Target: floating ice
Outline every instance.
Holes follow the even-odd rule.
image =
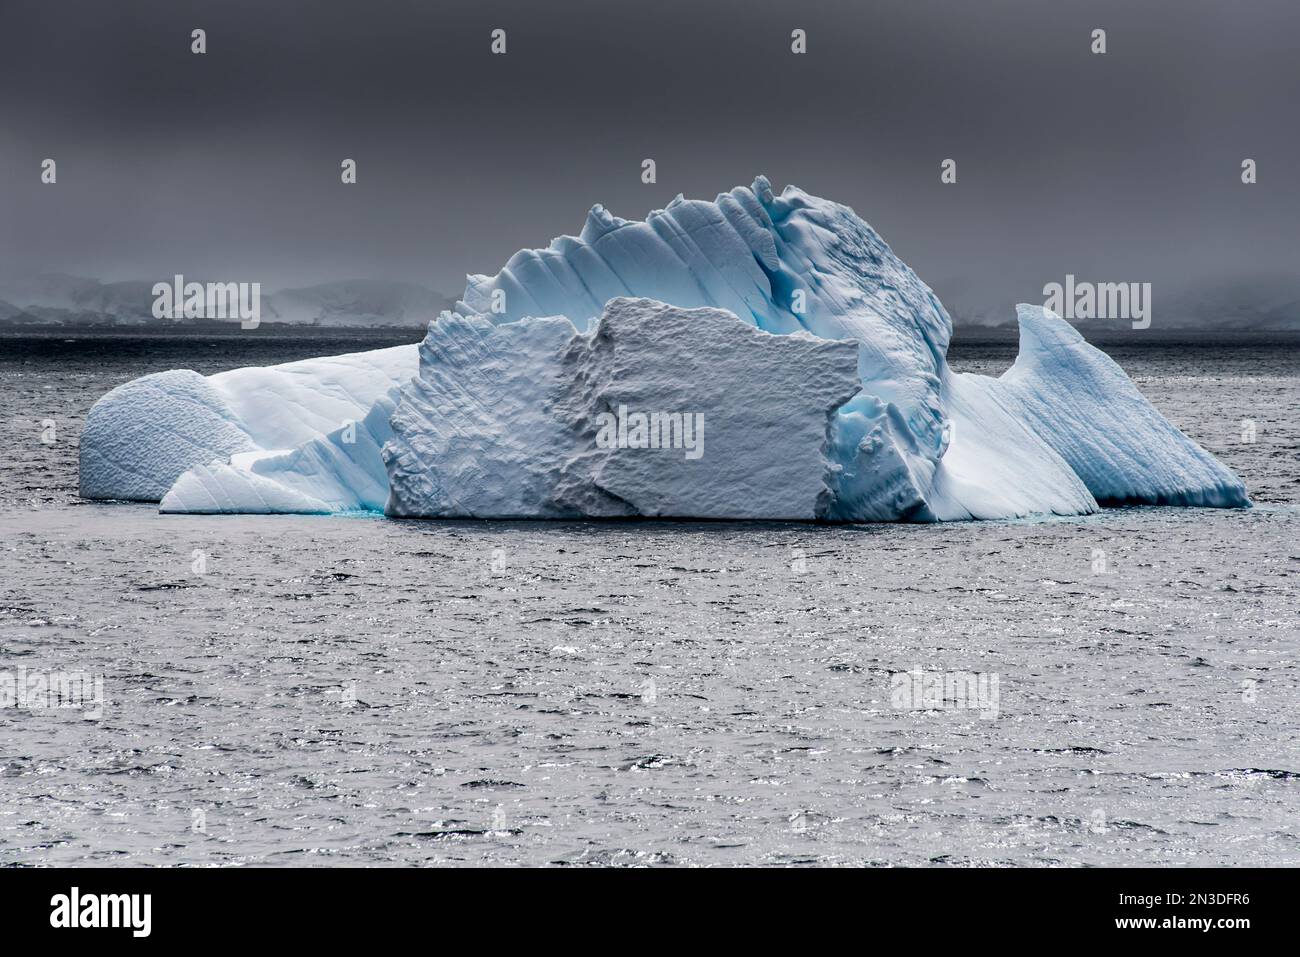
[[[218,461],[226,465],[232,455],[245,462],[256,453],[285,452],[344,427],[350,421],[367,417],[391,388],[408,381],[418,368],[414,346],[399,347],[263,367],[241,368],[207,377],[186,369],[148,375],[115,388],[97,402],[89,412],[80,442],[80,488],[85,498],[160,501],[186,470]],[[187,510],[239,511],[243,509],[202,509],[198,500],[186,499]]]
[[[678,200],[640,222],[622,220],[595,206],[581,234],[515,254],[497,276],[471,276],[462,302],[432,325],[422,345],[203,377],[182,372],[146,377],[113,391],[92,408],[82,446],[82,489],[86,497],[158,499],[174,511],[336,511],[385,508],[392,515],[520,516],[623,515],[924,521],[1086,513],[1111,503],[1235,506],[1250,504],[1240,480],[1159,415],[1115,364],[1062,320],[1037,307],[1020,306],[1021,348],[1016,364],[1000,378],[954,373],[945,361],[952,323],[934,294],[851,209],[789,187],[778,197],[762,177],[711,202]],[[704,412],[706,452],[697,459],[600,442],[599,416],[620,413]],[[854,388],[845,392],[844,361],[855,364]]]
[[[118,387],[96,402],[88,414],[79,445],[79,491],[85,498],[158,501],[185,469],[256,447],[211,380],[189,370],[175,370],[145,376]]]
[[[1249,504],[1244,486],[1237,476],[1183,434],[1153,407],[1114,361],[1087,343],[1074,328],[1042,307],[1019,305],[1020,351],[1014,366],[990,387],[1018,418],[1045,441],[1066,461],[1098,501],[1106,505],[1127,504],[1233,507]]]
[[[719,309],[679,309],[649,299],[611,299],[591,333],[579,335],[567,319],[525,319],[501,325],[451,315],[433,325],[422,348],[421,375],[405,389],[393,418],[394,438],[385,450],[391,485],[388,514],[408,516],[502,517],[657,516],[812,520],[826,515],[830,501],[829,427],[835,410],[859,390],[856,345],[801,334],[782,336],[767,334]]]
[[[217,461],[192,467],[177,479],[160,503],[161,512],[208,513],[321,513],[383,509],[388,496],[388,479],[382,458],[382,447],[393,435],[389,422],[397,393],[396,386],[377,400],[361,421],[351,420],[325,435],[316,437],[289,451],[234,455],[228,463]]]

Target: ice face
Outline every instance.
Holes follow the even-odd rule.
[[[498,326],[482,318],[444,314],[430,329],[420,348],[420,374],[403,389],[393,418],[394,440],[384,449],[390,484],[387,512],[394,516],[561,517],[548,505],[549,493],[567,445],[562,424],[549,407],[549,398],[560,386],[561,358],[577,331],[565,318],[531,319]]]
[[[553,401],[557,413],[568,425],[573,450],[562,469],[554,497],[564,507],[588,516],[625,515],[707,518],[825,519],[832,502],[829,431],[835,411],[858,392],[857,349],[851,341],[827,341],[804,333],[775,335],[759,330],[720,308],[681,309],[651,300],[619,298],[610,301],[593,331],[575,340],[564,359],[563,390]]]
[[[496,326],[480,318],[445,317],[432,327],[422,348],[421,375],[404,390],[393,418],[394,437],[385,450],[391,482],[388,514],[407,516],[529,518],[668,516],[698,518],[816,519],[824,516],[830,505],[828,431],[835,410],[858,391],[857,350],[853,343],[765,333],[719,309],[679,309],[649,299],[611,299],[590,333],[579,334],[567,319],[525,319]]]
[[[599,206],[592,209],[580,236],[555,239],[548,248],[517,252],[496,276],[471,276],[458,310],[506,322],[527,316],[564,315],[583,329],[613,296],[645,297],[682,307],[716,306],[771,334],[806,331],[825,339],[850,339],[858,344],[858,368],[866,392],[880,400],[879,413],[859,415],[860,435],[845,428],[846,440],[873,435],[869,453],[859,440],[859,455],[872,457],[859,465],[889,491],[883,501],[861,489],[873,516],[899,518],[898,501],[921,502],[946,447],[947,422],[940,389],[952,322],[933,293],[851,209],[788,186],[778,198],[765,178],[759,176],[750,188],[738,187],[710,202],[679,199],[640,222],[618,219]]]
[[[202,377],[186,372],[147,377],[113,391],[92,409],[82,447],[83,495],[165,499],[166,510],[230,511],[387,509],[393,515],[652,515],[819,518],[848,521],[993,519],[1042,513],[1083,514],[1117,502],[1228,506],[1249,505],[1243,483],[1151,408],[1119,368],[1062,320],[1037,307],[1021,307],[1021,353],[1014,367],[1000,378],[956,374],[945,363],[952,322],[930,290],[852,210],[789,187],[778,197],[762,177],[711,202],[679,200],[635,223],[594,207],[581,234],[516,254],[496,276],[472,276],[456,314],[444,313],[421,345]],[[737,428],[757,395],[793,424],[768,438],[767,461],[747,447],[689,471],[674,460],[607,454],[589,428],[621,390],[673,410],[707,398],[714,420]],[[840,389],[839,363],[852,352],[858,389],[844,394],[817,434],[821,403]],[[601,351],[602,331],[580,336],[600,315],[613,351]],[[836,346],[814,360],[802,342]],[[726,440],[708,423],[709,444]]]

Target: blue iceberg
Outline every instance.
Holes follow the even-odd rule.
[[[595,206],[580,234],[515,254],[495,276],[472,276],[456,308],[432,321],[422,344],[201,377],[186,370],[145,377],[111,391],[91,409],[81,447],[81,484],[85,497],[160,500],[163,512],[331,512],[369,510],[400,516],[535,518],[642,516],[850,521],[935,521],[1085,514],[1112,504],[1238,507],[1250,505],[1243,482],[1151,407],[1119,367],[1057,316],[1037,306],[1019,306],[1020,356],[1001,378],[955,373],[946,362],[952,322],[934,294],[851,209],[788,186],[778,197],[763,177],[707,202],[680,198],[641,221],[622,220]]]

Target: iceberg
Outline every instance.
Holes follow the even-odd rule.
[[[160,501],[160,510],[182,512],[384,512],[393,516],[504,518],[636,517],[815,519],[827,521],[936,521],[1086,514],[1116,504],[1248,507],[1244,483],[1151,407],[1120,368],[1063,320],[1039,306],[1019,306],[1020,348],[1015,364],[999,378],[957,373],[946,364],[952,321],[934,294],[851,209],[789,186],[778,196],[763,177],[707,202],[679,198],[640,221],[622,220],[596,205],[579,234],[515,254],[495,276],[470,276],[461,301],[430,323],[422,344],[203,377],[185,370],[144,377],[113,390],[92,408],[81,444],[81,485],[85,497]]]

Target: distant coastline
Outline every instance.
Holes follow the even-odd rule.
[[[356,342],[372,348],[421,342],[427,325],[349,327],[264,322],[255,330],[242,330],[237,323],[218,321],[193,321],[174,325],[12,325],[0,324],[0,344],[26,341],[34,343],[70,340],[201,341],[285,341]],[[1178,327],[1134,330],[1123,324],[1092,323],[1075,325],[1082,335],[1093,344],[1142,348],[1146,345],[1230,348],[1259,346],[1273,343],[1300,348],[1300,330],[1279,330],[1205,329]],[[995,345],[1015,346],[1020,336],[1016,324],[997,325],[955,324],[951,342],[956,347]]]

